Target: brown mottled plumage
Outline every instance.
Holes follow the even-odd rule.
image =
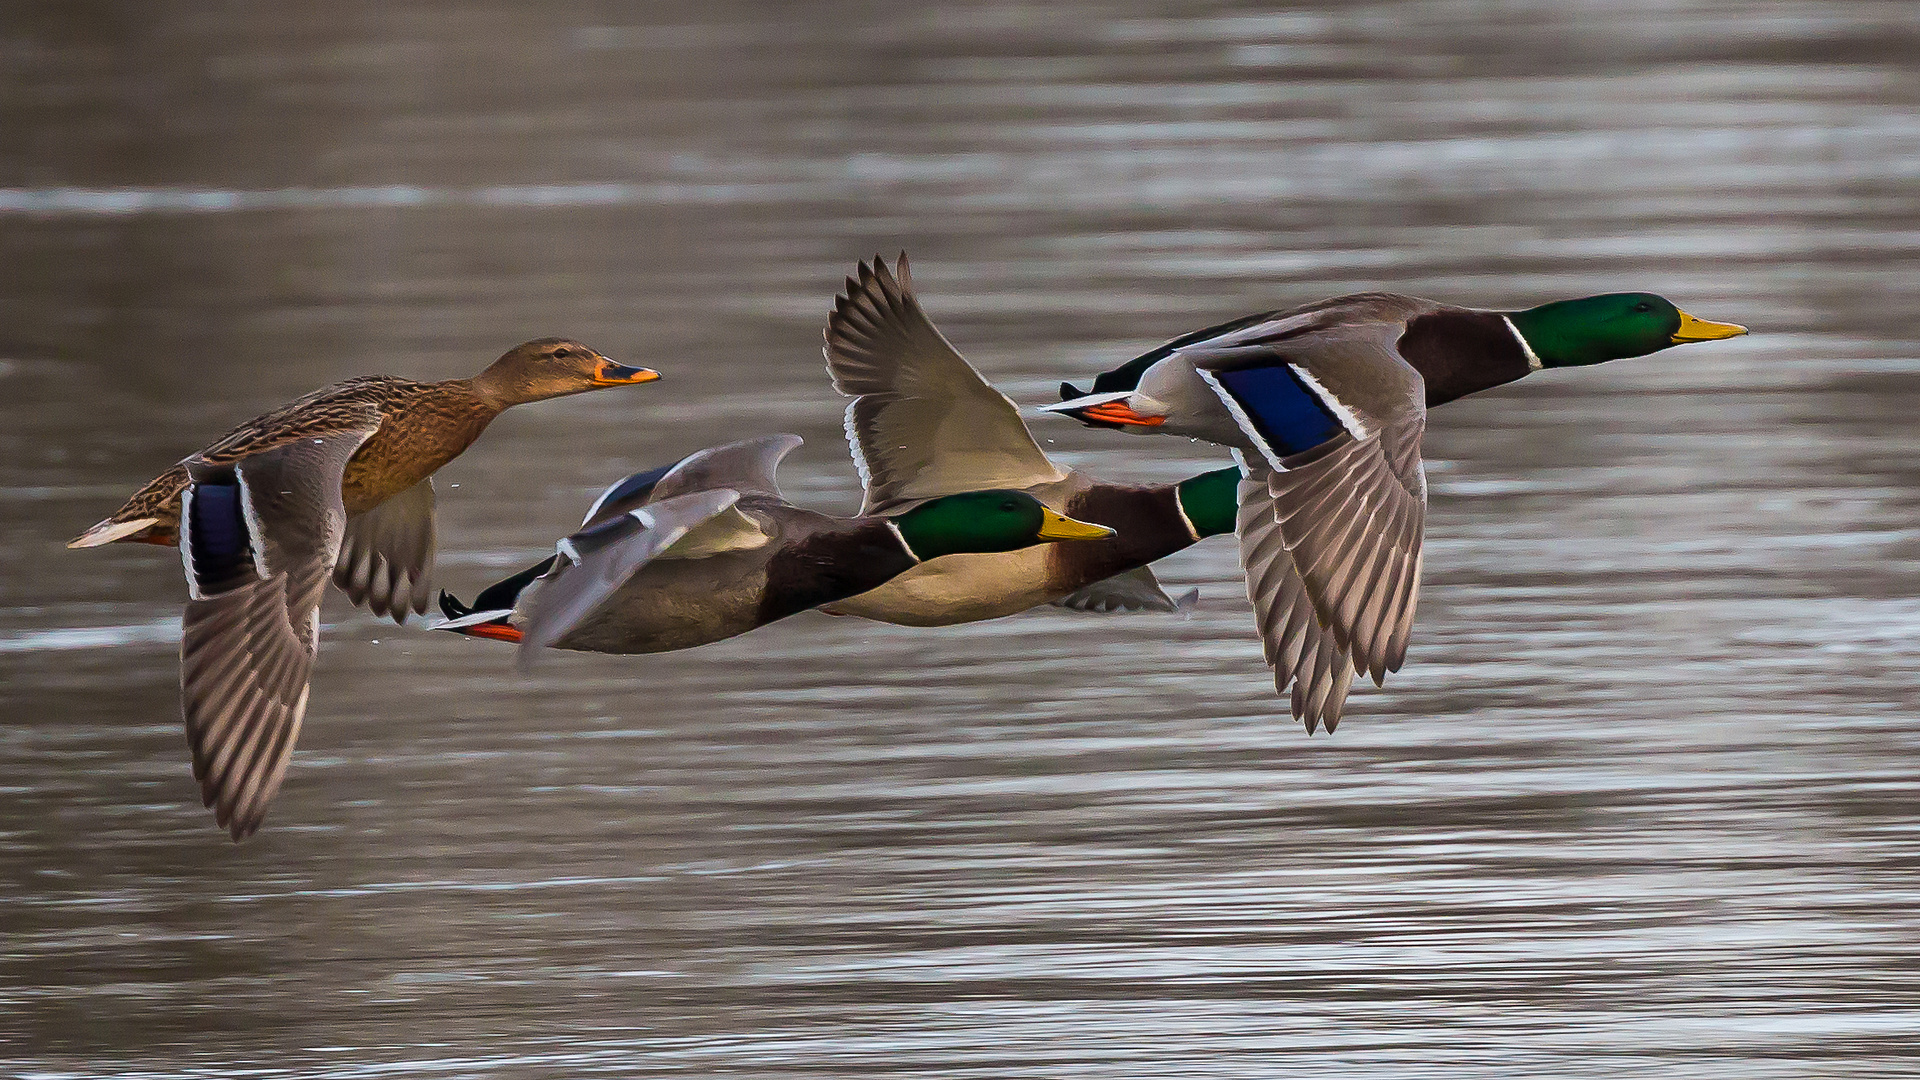
[[[308,678],[317,649],[319,603],[329,576],[358,604],[399,621],[426,608],[434,549],[431,474],[470,445],[496,415],[515,404],[659,378],[656,372],[618,365],[578,342],[549,338],[518,345],[475,378],[426,383],[386,376],[365,376],[326,387],[237,428],[147,484],[117,512],[68,545],[75,548],[125,541],[181,546],[191,599],[183,623],[181,676],[184,720],[204,800],[237,841],[257,829],[286,769],[307,703]]]
[[[548,337],[516,346],[476,378],[427,383],[389,376],[363,376],[327,386],[235,428],[190,459],[222,465],[316,431],[328,431],[369,404],[381,411],[382,425],[348,464],[342,488],[348,515],[364,513],[424,479],[465,450],[497,415],[512,405],[657,378],[657,373],[618,365],[578,342]],[[90,547],[112,542],[137,542],[171,546],[177,545],[181,492],[189,481],[184,460],[139,489],[120,509],[69,543],[69,547]],[[120,530],[137,522],[147,523],[128,532]],[[645,374],[617,377],[622,371]]]

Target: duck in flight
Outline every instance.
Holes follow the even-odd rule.
[[[603,388],[651,382],[659,373],[618,364],[576,341],[551,337],[519,345],[474,378],[431,383],[372,375],[331,385],[238,427],[141,488],[123,507],[67,545],[78,549],[122,541],[179,546],[191,595],[183,622],[181,673],[184,722],[203,799],[236,841],[256,831],[282,781],[306,707],[325,583],[331,578],[356,603],[398,622],[426,609],[435,546],[432,474],[467,448],[500,412],[515,405]]]
[[[1045,408],[1102,428],[1189,436],[1234,448],[1247,474],[1239,487],[1238,532],[1249,594],[1278,690],[1291,692],[1292,711],[1309,729],[1336,727],[1353,675],[1368,674],[1378,685],[1405,660],[1418,593],[1427,490],[1419,454],[1427,408],[1549,368],[1579,367],[1747,333],[1742,326],[1696,319],[1657,294],[1629,293],[1584,297],[1517,311],[1479,311],[1391,293],[1362,293],[1286,310],[1251,315],[1183,336],[1097,377],[1088,391],[1063,383],[1062,402]]]
[[[440,605],[450,620],[437,628],[469,636],[519,643],[523,663],[545,648],[624,654],[686,649],[728,638],[823,604],[864,592],[924,564],[968,553],[1013,551],[1054,541],[1097,542],[1114,536],[1113,529],[1058,514],[1027,493],[1009,490],[975,490],[928,499],[898,516],[835,517],[795,506],[780,494],[773,476],[780,461],[802,441],[782,433],[702,450],[669,467],[635,474],[607,489],[589,510],[579,530],[558,542],[554,556],[483,591],[471,607],[443,592]]]

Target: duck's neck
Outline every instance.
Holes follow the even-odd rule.
[[[459,379],[433,384],[438,393],[424,396],[408,406],[408,412],[417,412],[428,425],[436,425],[448,432],[448,460],[465,451],[510,404],[490,396],[474,385],[474,379]],[[436,470],[443,461],[434,465]]]
[[[1542,366],[1508,317],[1502,313],[1443,308],[1411,319],[1398,345],[1400,354],[1422,375],[1426,391],[1426,404],[1431,407],[1520,379]]]
[[[1238,487],[1243,475],[1238,467],[1230,467],[1199,475],[1182,482],[1175,488],[1178,505],[1196,539],[1234,532],[1238,506]]]
[[[1140,486],[1099,483],[1074,494],[1065,510],[1073,518],[1115,527],[1116,535],[1108,539],[1050,544],[1044,547],[1048,585],[1069,593],[1137,568],[1191,546],[1203,537],[1233,532],[1240,470],[1232,467],[1196,476],[1175,485]]]
[[[490,412],[487,419],[491,419],[508,408],[542,399],[538,396],[527,396],[514,380],[495,376],[492,368],[469,379],[451,380],[443,385],[454,387],[470,395]]]

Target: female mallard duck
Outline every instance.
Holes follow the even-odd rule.
[[[984,487],[1019,489],[1063,514],[1113,527],[1118,534],[1105,541],[998,553],[957,555],[913,567],[878,588],[823,607],[828,612],[908,625],[943,625],[1001,617],[1049,603],[1089,610],[1139,609],[1176,610],[1146,564],[1233,528],[1239,470],[1227,467],[1171,485],[1140,486],[1111,483],[1058,467],[1039,449],[1012,402],[986,382],[928,320],[915,296],[905,254],[892,272],[881,258],[860,265],[827,321],[825,355],[836,389],[855,398],[846,411],[847,438],[865,490],[862,514],[891,516],[910,511],[929,499]]]
[[[237,841],[257,829],[283,775],[305,708],[324,584],[330,575],[354,601],[403,622],[408,611],[424,612],[434,550],[432,473],[462,452],[501,411],[513,405],[599,388],[652,381],[657,372],[618,365],[576,341],[545,339],[516,347],[475,378],[427,384],[385,376],[361,377],[325,388],[236,429],[143,487],[123,508],[68,545],[88,548],[121,540],[180,546],[191,592],[181,640],[183,711],[202,797]]]
[[[1240,487],[1239,532],[1248,588],[1278,688],[1293,682],[1292,709],[1312,729],[1316,718],[1333,729],[1354,673],[1368,673],[1378,685],[1404,662],[1417,597],[1426,489],[1419,450],[1427,408],[1550,367],[1584,366],[1747,333],[1742,326],[1698,320],[1657,295],[1639,293],[1593,296],[1516,311],[1479,311],[1395,294],[1365,293],[1243,318],[1176,339],[1096,379],[1091,393],[1063,385],[1064,402],[1048,407],[1096,426],[1190,436],[1233,447],[1248,471]]]
[[[443,592],[440,604],[451,620],[438,628],[466,635],[519,642],[523,661],[543,647],[625,654],[685,649],[729,638],[818,605],[866,591],[925,562],[961,553],[1010,551],[1054,540],[1092,540],[1113,536],[1111,529],[1061,516],[1022,491],[980,490],[929,500],[901,516],[837,518],[795,506],[781,497],[773,477],[779,461],[802,442],[796,435],[774,435],[702,450],[667,468],[638,473],[612,486],[592,505],[579,531],[559,541],[555,556],[482,592],[473,610]]]

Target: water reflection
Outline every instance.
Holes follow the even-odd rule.
[[[0,1058],[45,1075],[778,1075],[887,1071],[902,1075],[1820,1076],[1889,1071],[1914,1025],[1916,543],[1920,26],[1910,5],[1846,0],[1752,11],[1711,3],[1525,6],[1435,1],[1193,14],[1134,3],[883,10],[855,3],[626,13],[401,4],[95,17],[63,6],[8,15],[0,43],[19,75],[0,152],[0,638],[0,889]],[[537,333],[566,333],[668,375],[647,401],[574,399],[516,411],[440,477],[446,583],[468,591],[538,552],[609,478],[756,430],[807,436],[782,480],[796,500],[847,511],[857,495],[817,350],[826,305],[856,258],[908,246],[932,317],[1018,400],[1180,331],[1243,312],[1368,286],[1502,306],[1633,286],[1757,329],[1728,346],[1544,376],[1434,414],[1426,600],[1408,669],[1384,692],[1359,690],[1336,738],[1308,740],[1276,707],[1223,541],[1170,561],[1168,586],[1203,590],[1191,621],[1039,615],[931,633],[804,617],[698,652],[650,658],[561,657],[524,682],[486,645],[394,630],[337,604],[289,786],[257,840],[230,848],[196,803],[176,718],[177,563],[160,550],[61,552],[56,545],[213,432],[327,381],[369,371],[452,377]],[[1059,460],[1100,475],[1171,480],[1212,464],[1210,447],[1104,439],[1058,423],[1041,431]]]

